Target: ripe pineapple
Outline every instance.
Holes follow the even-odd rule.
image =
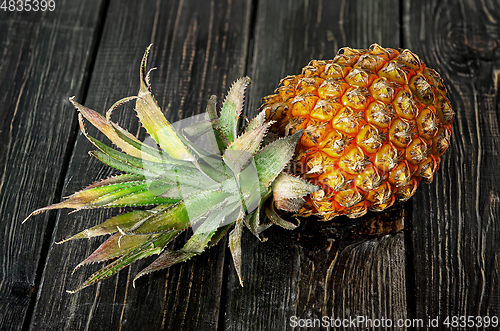
[[[238,129],[238,120],[243,106],[245,89],[251,83],[248,77],[241,78],[231,87],[218,117],[215,95],[209,99],[205,119],[181,130],[174,128],[163,115],[152,94],[146,69],[148,48],[141,63],[139,94],[117,101],[104,116],[70,99],[78,111],[81,131],[97,149],[90,154],[123,173],[95,183],[60,202],[34,211],[28,217],[48,210],[65,208],[82,209],[139,206],[149,207],[126,212],[62,241],[111,235],[98,249],[76,267],[114,259],[111,263],[93,274],[74,292],[114,275],[125,266],[148,256],[160,254],[154,262],[133,279],[186,260],[215,244],[229,231],[229,246],[241,285],[241,237],[244,226],[260,239],[260,233],[273,224],[292,230],[296,225],[281,218],[275,209],[296,213],[301,216],[322,215],[325,220],[338,215],[361,216],[369,209],[382,210],[393,204],[396,199],[406,200],[413,194],[420,180],[430,181],[440,162],[440,156],[448,146],[454,114],[446,97],[446,90],[440,77],[434,70],[425,67],[416,56],[407,50],[400,52],[373,44],[369,50],[342,49],[333,61],[312,61],[299,76],[286,77],[275,94],[265,98],[262,110],[245,128]],[[153,144],[145,144],[110,119],[113,109],[134,99],[137,115]],[[84,126],[84,118],[100,131],[121,151],[111,148],[88,134]],[[181,250],[172,250],[167,246],[188,227],[194,231]],[[211,151],[196,144],[202,137],[210,142]],[[261,222],[264,211],[269,222]],[[265,137],[272,142],[262,147]],[[283,171],[292,159],[293,167]],[[275,136],[267,135],[269,128]]]
[[[300,210],[291,210],[302,216],[320,215],[325,221],[342,214],[354,218],[364,215],[368,210],[381,211],[391,206],[396,200],[405,201],[413,195],[420,181],[431,182],[440,162],[440,157],[448,147],[452,130],[454,113],[446,96],[447,91],[439,74],[426,66],[417,56],[407,49],[399,51],[374,44],[368,49],[341,48],[333,60],[323,61],[313,60],[303,69],[301,75],[284,77],[275,94],[265,97],[261,109],[265,110],[268,119],[276,121],[269,130],[281,136],[287,136],[305,130],[298,143],[292,166],[286,171],[299,175],[316,184],[321,185],[321,189],[311,194]]]

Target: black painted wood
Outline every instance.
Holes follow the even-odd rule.
[[[117,100],[137,93],[139,86],[139,66],[145,48],[152,42],[153,46],[149,61],[150,67],[158,67],[151,75],[152,88],[157,100],[171,122],[203,112],[210,94],[216,94],[221,98],[234,80],[243,75],[246,63],[251,9],[251,3],[240,1],[150,1],[146,2],[128,1],[111,1],[107,13],[87,98],[79,101],[102,113]],[[75,288],[100,267],[96,266],[83,267],[72,276],[71,270],[103,242],[103,238],[51,245],[42,284],[40,297],[35,308],[32,330],[58,329],[63,330],[217,330],[225,257],[225,244],[221,245],[186,263],[144,277],[137,281],[136,288],[132,288],[132,278],[155,258],[141,261],[121,271],[118,276],[74,294],[67,294],[65,290]],[[80,133],[76,142],[63,191],[65,196],[109,174],[109,168],[86,154],[93,147]],[[97,223],[119,211],[86,211],[68,215],[66,211],[59,212],[54,239],[58,241]],[[139,128],[133,105],[125,105],[114,112],[113,118],[135,134]],[[88,125],[89,133],[106,141],[97,131]]]
[[[449,97],[456,114],[450,148],[443,157],[441,167],[435,177],[434,183],[421,187],[414,198],[412,243],[414,255],[415,283],[415,315],[420,318],[437,317],[442,321],[448,316],[500,316],[500,191],[498,183],[500,179],[498,146],[500,142],[499,126],[500,112],[499,86],[500,82],[500,3],[496,1],[473,2],[467,1],[426,1],[425,3],[405,2],[405,41],[429,66],[437,69],[444,79],[449,91]],[[477,327],[458,328],[453,329],[473,330]]]
[[[33,210],[59,199],[61,181],[76,132],[76,117],[67,99],[68,95],[82,96],[93,48],[93,44],[99,23],[99,14],[103,1],[58,1],[54,11],[36,12],[12,12],[0,10],[0,170],[0,330],[21,330],[24,324],[30,322],[32,306],[38,290],[38,264],[44,262],[54,223],[55,213],[48,213],[21,225],[22,220]]]

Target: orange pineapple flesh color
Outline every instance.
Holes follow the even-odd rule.
[[[287,171],[301,176],[323,187],[308,198],[305,205],[298,214],[304,216],[313,214],[322,216],[325,221],[339,215],[358,217],[363,215],[369,210],[380,211],[392,206],[395,201],[405,201],[411,197],[422,180],[430,183],[440,163],[440,157],[448,147],[452,130],[454,113],[446,96],[447,91],[439,74],[425,65],[417,56],[407,49],[399,51],[374,44],[368,49],[341,48],[333,60],[312,60],[302,71],[302,75],[290,76],[283,79],[274,94],[264,98],[262,108],[266,110],[267,118],[276,121],[270,130],[283,136],[305,129],[296,149],[295,161]]]

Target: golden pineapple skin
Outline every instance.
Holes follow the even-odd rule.
[[[333,60],[312,60],[302,71],[300,75],[284,77],[273,95],[263,98],[262,109],[266,110],[267,119],[276,121],[270,130],[282,136],[292,134],[303,128],[304,132],[297,146],[294,162],[287,171],[305,178],[323,188],[308,197],[299,215],[320,215],[325,221],[342,214],[352,218],[362,216],[369,210],[380,211],[392,206],[395,201],[404,201],[412,197],[420,181],[431,182],[440,162],[440,157],[449,146],[453,120],[455,114],[446,95],[447,91],[439,74],[425,65],[417,56],[407,49],[399,51],[374,44],[368,49],[352,49],[347,47],[341,48]]]

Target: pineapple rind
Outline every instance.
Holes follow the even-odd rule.
[[[312,61],[303,69],[301,74],[284,78],[273,95],[263,98],[261,109],[266,112],[268,120],[276,121],[269,131],[285,137],[301,129],[305,132],[298,143],[292,167],[285,170],[321,186],[321,192],[306,198],[306,202],[298,214],[304,216],[315,214],[326,220],[339,216],[359,217],[369,210],[380,211],[391,206],[396,201],[405,201],[413,195],[420,181],[430,182],[439,165],[440,157],[448,147],[454,114],[446,95],[446,89],[439,74],[425,65],[415,54],[408,50],[397,51],[374,44],[368,49],[342,48],[334,59],[326,61]],[[383,202],[373,199],[381,187],[390,186],[383,195],[388,197]]]

